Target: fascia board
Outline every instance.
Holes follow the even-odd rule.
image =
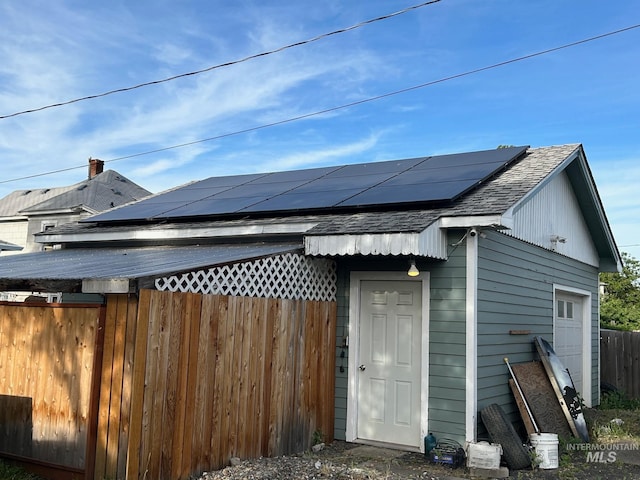
[[[92,242],[156,240],[174,240],[204,238],[217,238],[245,236],[291,234],[301,234],[314,227],[317,223],[289,223],[285,224],[251,225],[232,227],[204,227],[153,229],[138,228],[127,231],[109,231],[85,233],[51,234],[46,233],[36,234],[36,243],[69,243]]]
[[[511,229],[513,226],[513,218],[510,210],[509,210],[503,214],[489,215],[479,215],[444,217],[440,218],[440,228],[460,228],[483,227],[489,227],[499,229]]]

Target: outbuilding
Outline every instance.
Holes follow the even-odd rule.
[[[97,310],[82,322],[95,326],[92,375],[87,380],[83,462],[69,470],[89,478],[179,478],[226,465],[230,458],[280,454],[307,449],[315,439],[337,439],[419,451],[428,432],[463,443],[480,439],[486,434],[477,414],[486,405],[497,403],[516,421],[518,412],[508,385],[505,355],[515,364],[535,360],[534,336],[547,337],[569,369],[587,407],[599,404],[599,272],[620,270],[621,260],[581,144],[534,148],[526,146],[383,162],[203,179],[35,236],[38,243],[53,247],[45,252],[8,257],[0,263],[0,290],[63,291],[63,303],[49,309],[88,305]],[[40,328],[28,310],[47,306],[0,305],[2,326],[24,317],[24,328]],[[0,395],[34,398],[39,389],[0,378]],[[33,419],[33,441],[46,421]],[[68,368],[59,368],[66,385],[73,385]],[[71,334],[62,318],[58,341]],[[57,463],[53,453],[45,462]],[[0,355],[1,368],[9,359]]]

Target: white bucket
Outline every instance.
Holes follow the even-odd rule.
[[[530,436],[530,441],[539,462],[539,468],[544,469],[554,469],[558,468],[558,435],[553,433],[532,433]]]

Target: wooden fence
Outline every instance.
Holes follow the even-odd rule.
[[[611,384],[632,398],[640,398],[640,332],[628,332],[609,330],[602,330],[600,341],[601,381]]]
[[[95,437],[96,397],[97,390],[93,373],[99,366],[102,310],[100,306],[91,305],[33,304],[2,303],[0,307],[0,454],[16,460],[34,459],[42,468],[61,472],[65,478],[82,478],[86,468],[93,468],[94,446],[90,440]]]
[[[221,296],[141,290],[138,302],[124,295],[108,297],[94,478],[177,479],[227,465],[231,457],[245,458],[286,454],[309,448],[315,431],[322,432],[327,440],[332,440],[334,399],[335,302],[325,302]]]

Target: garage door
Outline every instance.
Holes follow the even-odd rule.
[[[557,292],[556,297],[554,338],[554,349],[557,355],[564,365],[569,371],[578,392],[583,393],[583,373],[584,369],[583,346],[584,331],[583,318],[583,309],[582,305],[583,297],[566,293]]]

